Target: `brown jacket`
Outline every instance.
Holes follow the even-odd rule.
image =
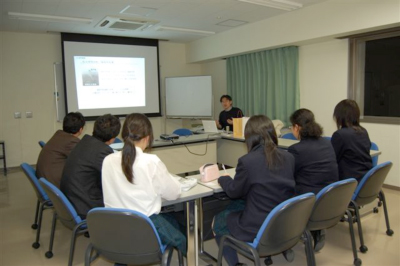
[[[63,169],[67,158],[72,150],[79,141],[80,139],[72,135],[61,130],[58,130],[42,149],[39,155],[36,167],[36,174],[38,178],[44,177],[52,183],[59,188]]]

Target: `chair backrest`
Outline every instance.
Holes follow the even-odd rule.
[[[330,136],[329,136],[323,136],[323,138],[329,140],[330,142],[332,137]]]
[[[381,190],[383,184],[392,166],[392,162],[384,162],[384,163],[377,165],[367,172],[361,180],[356,189],[352,198],[352,200],[356,202],[360,207],[371,202],[375,200]]]
[[[181,129],[175,129],[177,130],[173,131],[173,135],[174,134],[181,136],[188,136],[193,134],[191,130],[184,128],[179,128]]]
[[[87,223],[90,236],[90,241],[99,254],[112,261],[120,263],[140,265],[143,264],[151,264],[159,262],[165,249],[161,242],[157,232],[151,220],[146,216],[136,211],[126,209],[104,208],[99,207],[89,211],[87,217]]]
[[[82,220],[72,205],[63,193],[55,186],[44,178],[39,178],[39,182],[49,197],[52,202],[58,218],[67,228],[73,229],[76,225],[82,221]]]
[[[300,239],[305,229],[315,202],[315,195],[312,193],[306,193],[287,200],[278,205],[269,213],[261,227],[253,243],[248,243],[258,250],[260,257],[280,253],[289,249],[295,245]]]
[[[349,178],[349,179],[338,181],[331,184],[322,189],[316,196],[316,201],[314,205],[312,213],[308,222],[307,227],[310,231],[325,229],[329,228],[337,224],[343,216],[348,207],[354,192],[357,186],[357,180],[353,178]]]
[[[43,141],[38,141],[38,143],[42,149],[44,147],[46,143]]]
[[[47,194],[39,182],[38,178],[37,178],[35,169],[33,167],[26,163],[22,163],[20,166],[24,172],[28,179],[32,185],[39,201],[42,202],[50,200]]]
[[[378,156],[374,156],[373,158],[372,156],[372,163],[373,167],[377,166],[378,164]],[[371,142],[371,148],[369,149],[378,151],[379,149],[378,145],[376,144],[377,143]]]
[[[120,138],[116,137],[114,141],[114,143],[122,143],[122,140]]]
[[[298,140],[297,139],[293,134],[294,133],[287,133],[283,135],[282,134],[281,138],[286,139]]]

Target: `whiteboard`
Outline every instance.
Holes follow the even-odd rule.
[[[188,77],[168,77],[165,79],[166,97],[166,116],[169,118],[208,118],[213,116],[212,99],[212,81],[211,76],[190,76]]]

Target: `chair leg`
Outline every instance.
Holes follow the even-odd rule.
[[[163,266],[167,266],[167,265],[169,266],[170,264],[171,259],[173,251],[173,247],[171,246],[167,246],[166,249],[162,255],[161,264]]]
[[[386,233],[388,236],[392,236],[394,232],[390,227],[389,220],[388,212],[387,207],[387,205],[385,197],[384,192],[381,190],[379,194],[379,198],[383,203],[385,218],[387,230]]]
[[[354,230],[353,220],[351,212],[348,210],[346,210],[346,213],[348,217],[349,228],[351,240],[353,255],[354,259],[353,264],[356,266],[360,266],[362,263],[361,259],[358,258],[356,246]]]
[[[87,232],[88,230],[86,229],[79,231],[79,229],[82,225],[82,223],[78,223],[73,229],[72,232],[71,241],[69,257],[68,266],[72,266],[73,259],[74,253],[75,245],[77,234]]]
[[[38,200],[37,199],[36,209],[34,222],[31,226],[32,229],[37,229],[38,227],[38,218],[40,205],[40,201]]]
[[[184,264],[182,252],[178,249],[177,251],[178,253],[178,258],[179,266],[184,266]]]
[[[93,247],[91,243],[90,242],[86,250],[85,255],[85,261],[84,266],[90,266],[91,260],[91,256],[93,249]]]
[[[305,243],[305,249],[307,261],[307,266],[315,266],[316,264],[315,258],[314,251],[312,244],[312,238],[311,234],[309,230],[305,230],[304,234],[303,232]]]
[[[362,253],[366,253],[368,251],[368,247],[365,245],[363,237],[363,234],[361,222],[361,217],[360,217],[358,204],[353,201],[351,201],[352,205],[354,206],[355,214],[355,219],[357,223],[358,227],[359,236],[360,240],[360,248],[359,248]]]
[[[32,245],[33,248],[38,249],[40,247],[40,243],[39,243],[41,228],[43,212],[45,207],[45,203],[39,203],[39,201],[38,200],[39,206],[38,220],[36,236],[36,240]]]
[[[222,266],[223,250],[223,244],[226,238],[224,237],[226,236],[222,236],[221,240],[220,241],[218,255],[217,266]]]
[[[52,250],[53,246],[55,231],[56,227],[57,215],[55,211],[54,210],[53,215],[52,226],[50,240],[49,249],[45,254],[46,257],[48,258],[52,258],[53,256]]]

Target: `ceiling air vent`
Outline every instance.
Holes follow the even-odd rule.
[[[150,20],[144,19],[129,19],[125,18],[111,17],[107,16],[98,23],[95,27],[98,28],[103,28],[119,30],[138,30],[147,28],[154,25],[158,23],[159,21]]]

